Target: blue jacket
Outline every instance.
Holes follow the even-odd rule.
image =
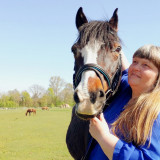
[[[118,141],[115,147],[113,155],[113,160],[160,160],[160,114],[157,119],[154,123],[152,131],[151,143],[149,148],[147,148],[148,141],[145,146],[139,147],[134,146],[132,143],[127,143],[121,140]],[[109,107],[104,111],[104,116],[106,120],[110,127],[111,122],[112,123],[113,123],[123,110],[124,104],[125,106],[131,97],[132,93],[132,92],[130,87],[128,83],[128,70],[124,71],[123,70],[120,86],[118,92],[116,93],[115,100],[113,100]],[[89,160],[108,160],[107,156],[105,155],[100,146],[97,142],[95,146],[89,156]]]

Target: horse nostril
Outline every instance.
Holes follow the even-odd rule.
[[[90,92],[90,99],[91,103],[95,104],[94,103],[96,102],[97,98],[97,93],[95,92]]]
[[[77,103],[81,102],[80,101],[77,93],[76,91],[74,94],[74,101]]]
[[[99,97],[101,97],[101,98],[105,96],[105,95],[104,91],[100,90],[99,93]]]

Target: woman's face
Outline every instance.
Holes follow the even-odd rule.
[[[142,58],[135,57],[134,59],[133,57],[133,61],[129,68],[128,73],[128,81],[132,89],[132,91],[136,91],[140,93],[142,93],[151,89],[156,82],[158,75],[158,70],[156,66],[150,61],[146,59]]]

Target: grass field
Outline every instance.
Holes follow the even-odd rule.
[[[37,110],[37,113],[34,117],[33,115],[29,116],[25,116],[25,109],[0,110],[0,160],[73,160],[70,155],[68,151],[66,146],[65,139],[67,128],[69,124],[71,115],[71,109],[62,109],[57,108],[47,111]]]

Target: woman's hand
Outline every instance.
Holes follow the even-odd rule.
[[[110,134],[108,125],[105,119],[104,120],[104,116],[102,112],[100,115],[100,116],[99,120],[97,117],[94,117],[94,118],[90,120],[89,131],[93,138],[97,140],[98,141],[100,141],[100,139],[104,138],[109,134]]]
[[[103,151],[110,160],[112,159],[115,146],[119,139],[120,138],[118,138],[112,134],[110,133],[108,125],[105,119],[104,118],[103,114],[101,114],[99,119],[96,117],[90,120],[89,131],[93,138],[96,139],[96,140],[100,145]]]

